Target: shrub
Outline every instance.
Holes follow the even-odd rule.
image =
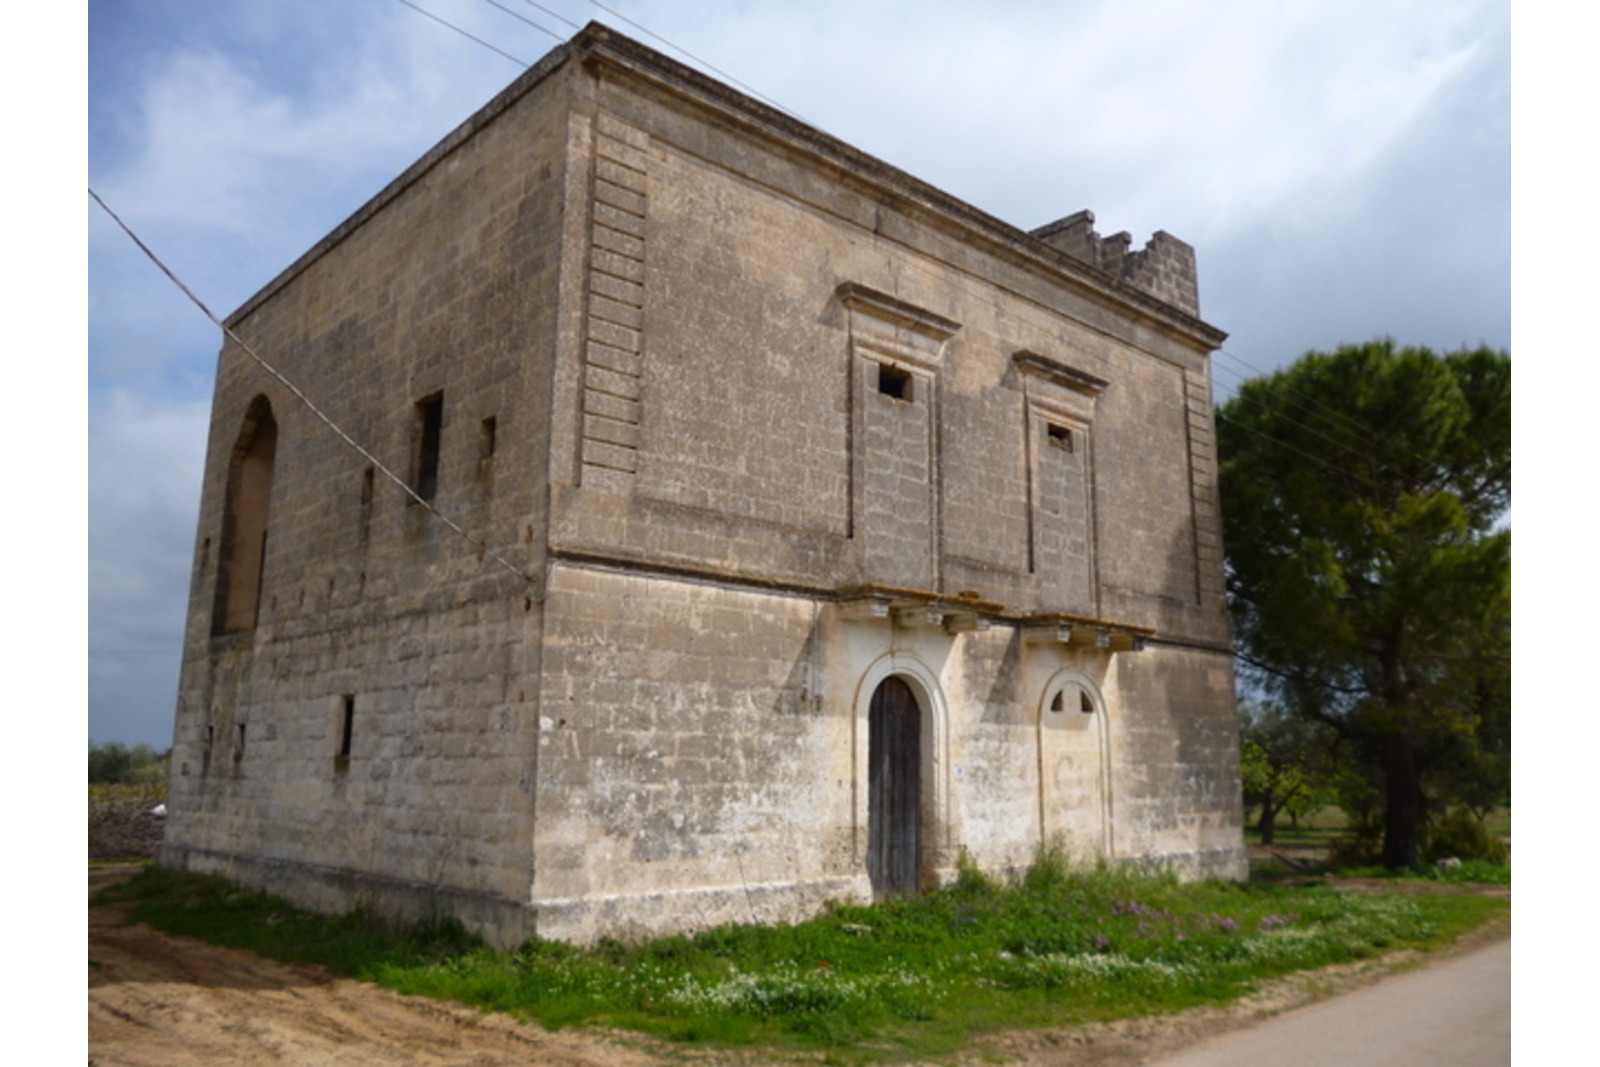
[[[1509,863],[1509,850],[1502,840],[1488,832],[1480,819],[1462,804],[1450,810],[1430,828],[1425,853],[1429,860],[1434,861],[1446,858],[1456,858],[1464,861],[1481,860],[1502,865]]]

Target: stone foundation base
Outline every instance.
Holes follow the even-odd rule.
[[[440,916],[456,917],[466,928],[496,948],[514,949],[534,934],[532,914],[525,902],[486,893],[385,877],[330,867],[165,844],[157,861],[163,868],[218,876],[242,887],[279,896],[298,907],[333,915],[362,908],[391,920],[405,922]]]
[[[443,915],[452,916],[495,948],[514,949],[533,936],[586,945],[608,937],[626,940],[697,931],[734,923],[776,924],[799,922],[816,915],[833,902],[867,904],[873,899],[867,874],[832,877],[809,882],[776,882],[539,900],[529,903],[495,895],[376,876],[327,867],[167,845],[159,857],[160,867],[219,876],[244,887],[277,895],[302,908],[335,914],[363,907],[392,920],[411,921]],[[1123,865],[1153,871],[1172,871],[1182,880],[1213,878],[1243,880],[1248,876],[1248,855],[1242,847],[1198,851],[1119,861]],[[941,872],[940,885],[953,881],[955,871]]]

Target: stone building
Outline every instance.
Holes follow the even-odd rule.
[[[1141,251],[1095,233],[1087,211],[1026,233],[606,28],[593,24],[544,58],[233,314],[218,368],[175,734],[166,866],[221,873],[316,907],[451,912],[499,944],[801,917],[833,898],[861,899],[947,881],[964,852],[986,869],[1019,868],[1047,841],[1077,856],[1146,861],[1194,875],[1244,875],[1229,634],[1222,589],[1209,355],[1225,336],[1199,319],[1192,249],[1161,232]]]

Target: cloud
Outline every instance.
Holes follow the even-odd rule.
[[[183,629],[209,401],[167,402],[119,390],[91,403],[89,430],[89,618],[91,735],[103,740],[123,736],[156,743],[169,732],[178,655]]]
[[[1304,0],[1145,0],[1009,0],[1004,5],[963,0],[610,0],[606,3],[847,142],[1024,229],[1090,207],[1104,233],[1128,229],[1139,244],[1162,228],[1197,246],[1203,313],[1230,334],[1227,355],[1265,370],[1310,349],[1387,333],[1408,344],[1508,343],[1508,6],[1504,0]],[[92,0],[90,11],[90,181],[219,315],[229,313],[513,79],[517,66],[401,4],[324,5],[305,0],[132,5]],[[173,697],[218,331],[92,206],[89,245],[91,722],[114,722],[131,699],[156,726],[108,738],[164,743]],[[417,0],[432,13],[531,61],[556,41],[480,0]],[[655,48],[667,47],[613,15],[572,0],[540,0],[578,24],[595,17]],[[162,683],[138,690],[105,680],[138,664]],[[160,663],[146,651],[114,663],[95,649],[147,648],[153,639],[172,649]],[[508,0],[508,6],[564,35],[570,29],[533,7]]]

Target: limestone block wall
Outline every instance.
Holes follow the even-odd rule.
[[[446,898],[489,930],[522,924],[531,869],[532,738],[536,721],[544,485],[562,212],[564,102],[557,93],[475,118],[263,291],[229,321],[240,336],[371,454],[352,449],[294,393],[230,341],[219,361],[174,744],[172,811],[164,863],[225,872],[325,908],[380,900],[413,912]],[[276,425],[264,551],[248,558],[226,541],[229,477],[249,413],[266,405]],[[225,568],[253,573],[260,586],[257,609],[220,634],[218,582]],[[424,494],[469,540],[411,499],[376,467],[380,462]]]
[[[376,458],[360,456],[231,342],[220,358],[174,745],[173,811],[163,863],[224,872],[322,908],[371,903],[405,914],[443,906],[504,945],[532,933],[574,939],[810,914],[830,898],[868,899],[869,706],[886,678],[902,678],[919,707],[920,885],[951,878],[963,851],[995,870],[1025,865],[1042,842],[1061,841],[1077,857],[1145,858],[1194,872],[1243,873],[1206,353],[1222,336],[1173,308],[876,161],[601,29],[592,29],[520,80],[243,307],[230,323]],[[468,536],[391,486],[375,463],[392,467]],[[1081,626],[1086,617],[1119,628],[1115,649]]]
[[[575,939],[739,921],[794,919],[849,890],[853,875],[849,821],[848,718],[829,712],[819,687],[824,662],[817,634],[818,605],[808,598],[559,563],[551,571],[542,659],[533,907],[540,935]]]
[[[1019,609],[1111,617],[1210,644],[1226,642],[1205,353],[1063,281],[1052,261],[1023,257],[1029,247],[959,240],[926,206],[842,179],[833,167],[706,118],[683,102],[640,92],[626,74],[599,67],[590,119],[596,234],[612,232],[616,183],[629,182],[631,243],[628,332],[619,332],[617,303],[590,297],[586,342],[563,351],[576,367],[562,378],[586,382],[583,453],[589,455],[604,404],[637,422],[604,425],[627,440],[626,471],[585,462],[578,477],[563,478],[563,431],[556,427],[554,478],[577,491],[556,493],[551,542],[568,551],[818,588],[875,583],[950,593],[969,590]],[[626,382],[612,374],[613,343],[633,347]],[[595,244],[594,269],[612,270],[619,250]]]
[[[1110,716],[1113,790],[1116,809],[1112,843],[1116,856],[1132,859],[1146,858],[1184,873],[1244,879],[1248,872],[1234,802],[1239,795],[1237,730],[1234,718],[1231,656],[1213,651],[1154,646],[1134,657],[1112,657],[1111,699],[1125,711]]]

